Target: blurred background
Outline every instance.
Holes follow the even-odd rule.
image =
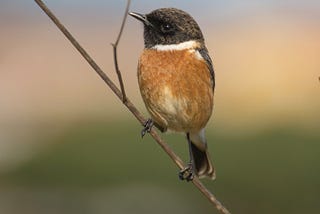
[[[116,213],[218,213],[192,185],[178,180],[177,174],[178,170],[155,142],[148,135],[142,140],[140,136],[141,126],[110,91],[92,69],[33,1],[20,1],[0,0],[0,213],[16,214],[21,213]],[[132,1],[131,10],[143,13],[162,7],[175,7],[188,11],[197,20],[205,36],[207,46],[213,58],[216,74],[215,112],[208,125],[207,137],[217,172],[217,180],[204,182],[233,213],[246,214],[294,213],[320,214],[319,202],[320,188],[320,68],[320,2],[315,0],[265,1],[234,0],[218,1],[205,0],[197,1],[142,1]],[[112,1],[56,0],[45,2],[108,75],[117,83],[113,65],[111,42],[115,41],[121,23],[126,1]],[[137,59],[143,48],[142,25],[129,17],[118,49],[120,66],[129,97],[147,117],[138,89],[136,77]],[[182,134],[161,135],[183,159],[187,160],[187,145]]]

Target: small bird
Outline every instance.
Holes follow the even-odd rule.
[[[154,124],[161,132],[170,131],[186,133],[189,149],[190,161],[187,167],[179,172],[179,179],[184,180],[191,181],[195,175],[200,178],[207,177],[215,180],[215,171],[208,152],[208,148],[205,133],[205,127],[212,113],[215,82],[215,76],[212,62],[205,44],[204,38],[199,26],[193,18],[187,13],[179,9],[173,8],[159,8],[147,14],[141,14],[133,12],[128,14],[142,22],[144,26],[144,49],[139,59],[138,66],[138,81],[142,98],[149,113],[152,117],[146,121],[145,126],[141,133],[143,137],[149,131]]]

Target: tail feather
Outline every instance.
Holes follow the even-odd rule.
[[[187,137],[190,142],[191,142],[191,146],[189,148],[194,161],[195,172],[199,178],[208,177],[212,179],[215,179],[216,175],[215,174],[215,170],[208,151],[205,134],[205,130],[203,129],[198,132],[191,133],[187,133]]]
[[[196,173],[199,178],[208,177],[214,180],[216,176],[215,173],[215,171],[208,152],[207,149],[205,151],[201,151],[201,150],[197,148],[197,146],[192,143],[191,146],[191,151],[193,156],[195,167],[195,169]]]

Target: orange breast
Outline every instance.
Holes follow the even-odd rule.
[[[138,68],[138,78],[141,94],[147,108],[153,119],[161,126],[175,131],[182,132],[198,131],[204,127],[208,121],[211,115],[213,107],[213,90],[209,70],[204,60],[198,59],[194,51],[187,50],[177,51],[159,51],[151,49],[145,49],[140,58]]]

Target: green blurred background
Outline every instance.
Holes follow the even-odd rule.
[[[218,213],[192,185],[178,180],[176,167],[153,140],[147,135],[142,141],[140,134],[141,126],[123,106],[33,1],[20,1],[0,0],[0,213],[63,213]],[[319,214],[320,176],[320,77],[320,2],[315,0],[297,1],[252,1],[246,0],[210,1],[171,1],[158,1],[132,1],[131,10],[143,13],[162,7],[176,7],[187,11],[194,16],[203,30],[208,48],[213,58],[216,72],[215,112],[206,129],[209,146],[217,171],[216,181],[202,180],[232,212],[247,214],[294,213]],[[46,1],[49,6],[112,79],[117,81],[114,73],[111,46],[117,35],[126,1],[79,0],[59,1]],[[129,97],[147,117],[146,112],[139,94],[136,78],[137,59],[143,47],[142,25],[129,17],[119,48],[119,61]],[[177,153],[187,160],[187,145],[183,135],[166,133],[163,137]]]

